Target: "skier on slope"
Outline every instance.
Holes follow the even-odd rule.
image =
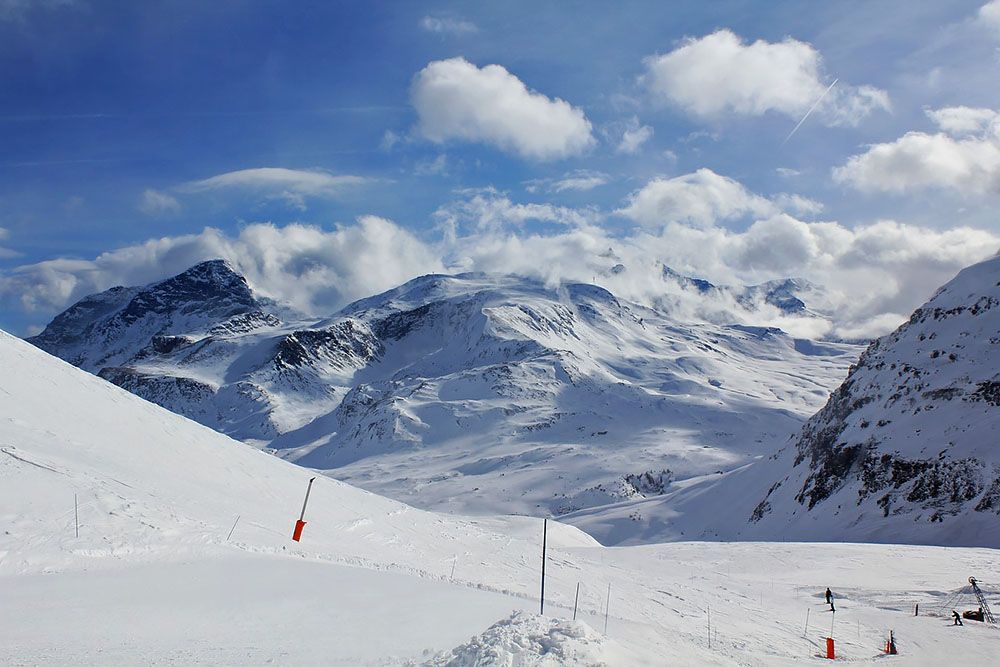
[[[957,611],[953,610],[952,617],[953,615],[953,625],[958,626],[962,626],[963,624],[960,616]]]
[[[825,596],[826,601],[830,606],[830,611],[835,613],[835,609],[833,595],[829,587],[826,589]]]

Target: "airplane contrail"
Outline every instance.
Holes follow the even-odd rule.
[[[840,79],[835,79],[830,85],[807,111],[801,119],[786,137],[781,144],[783,146],[794,134],[833,88]]]

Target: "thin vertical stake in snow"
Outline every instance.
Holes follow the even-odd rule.
[[[306,522],[304,520],[304,516],[312,485],[316,477],[312,477],[309,481],[304,501],[302,510],[300,515],[300,519],[296,521],[292,539],[297,542],[300,541],[301,535]]]
[[[309,481],[307,488],[307,492],[305,497],[302,510],[300,516],[300,521],[304,521],[304,516],[309,497],[311,491],[311,487],[316,477],[312,477]]]
[[[543,519],[543,537],[542,554],[541,577],[540,606],[540,615],[544,614],[545,575],[546,553],[547,531],[547,519]]]
[[[579,596],[580,588],[580,582],[577,583],[575,598],[574,603],[573,618],[574,622],[577,618],[577,613]]]
[[[75,535],[78,539],[79,535],[79,530],[78,507],[78,499],[77,494],[74,494],[74,503],[75,525]]]
[[[611,587],[611,582],[609,582],[608,585],[606,604],[606,608],[604,630],[604,634],[607,635],[608,620],[609,614],[610,599]]]
[[[803,637],[807,636],[808,633],[809,621],[810,608],[807,608],[807,612],[805,626]]]
[[[229,541],[237,525],[241,515],[237,515],[237,516],[231,529],[228,535],[227,536],[227,541]]]
[[[711,618],[710,605],[707,609],[708,641],[708,647],[710,651],[712,647],[711,626]]]

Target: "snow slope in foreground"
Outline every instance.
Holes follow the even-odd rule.
[[[817,593],[828,584],[841,596],[836,631],[844,658],[862,664],[877,660],[877,648],[889,626],[897,631],[905,665],[943,662],[960,650],[969,664],[986,664],[1000,649],[1000,634],[981,626],[953,630],[943,618],[909,615],[914,601],[930,610],[970,575],[997,571],[1000,555],[989,550],[843,545],[730,544],[687,543],[606,550],[578,530],[550,523],[546,612],[560,621],[511,615],[511,611],[536,609],[539,520],[520,518],[470,520],[419,511],[320,476],[315,482],[302,544],[288,539],[310,473],[158,408],[0,332],[0,578],[5,604],[0,605],[0,662],[7,664],[257,664],[272,661],[282,664],[540,664],[782,664],[815,659],[827,622]],[[577,582],[582,582],[580,625],[568,621]],[[603,604],[612,585],[608,638],[603,636]],[[75,537],[73,495],[79,498],[80,536]],[[705,620],[710,605],[713,627],[711,649]],[[807,608],[813,625],[803,632]]]

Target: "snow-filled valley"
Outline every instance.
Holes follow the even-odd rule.
[[[225,262],[202,263],[173,278],[144,287],[117,288],[84,299],[55,319],[32,343],[171,410],[305,466],[327,471],[331,476],[426,509],[481,514],[557,515],[648,498],[729,472],[770,453],[820,407],[862,349],[858,345],[797,339],[775,328],[676,320],[674,314],[623,301],[598,286],[570,283],[552,287],[521,277],[475,274],[426,276],[350,305],[329,319],[313,322],[261,297]],[[671,273],[675,289],[724,293],[730,300],[802,314],[811,286],[784,280],[732,292]],[[604,533],[594,524],[595,537],[620,542],[618,531]]]
[[[1000,547],[1000,470],[997,347],[1000,343],[1000,256],[962,270],[894,332],[873,342],[826,404],[790,441],[776,445],[774,453],[719,478],[708,477],[682,485],[659,497],[584,510],[564,519],[616,544],[683,539],[852,541]]]
[[[771,665],[820,660],[831,626],[841,660],[859,664],[882,664],[881,649],[890,629],[895,632],[902,664],[941,664],[960,654],[965,664],[989,664],[1000,649],[1000,632],[977,622],[952,628],[943,607],[972,575],[980,577],[993,604],[1000,604],[991,576],[1000,566],[998,552],[987,549],[847,544],[733,543],[698,542],[609,548],[571,526],[549,521],[545,617],[537,615],[542,521],[528,517],[466,518],[418,510],[321,476],[312,489],[302,542],[290,541],[310,472],[157,407],[5,334],[0,334],[0,562],[2,657],[4,664],[127,664],[200,663],[508,665],[607,664],[611,665],[674,664]],[[827,612],[821,593],[827,585],[836,593],[837,615]],[[576,584],[581,583],[579,622],[571,621]],[[964,610],[974,603],[966,598],[951,603]]]

